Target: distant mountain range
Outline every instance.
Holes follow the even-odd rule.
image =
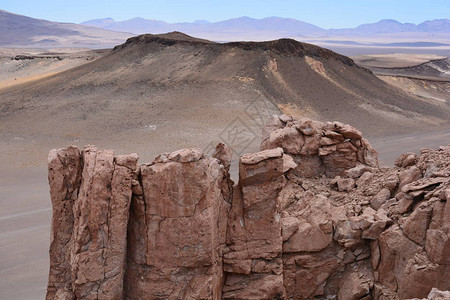
[[[395,20],[386,19],[375,23],[361,25],[355,28],[337,29],[333,29],[327,30],[311,24],[294,19],[276,17],[272,17],[261,19],[255,19],[247,17],[241,17],[223,21],[211,23],[207,21],[197,21],[190,23],[167,23],[163,21],[140,18],[135,18],[123,21],[116,21],[111,18],[99,19],[92,20],[81,23],[81,25],[91,26],[108,30],[129,32],[137,34],[150,33],[161,33],[173,31],[180,31],[190,34],[221,33],[266,32],[264,33],[276,32],[285,36],[294,36],[317,37],[340,35],[370,35],[400,33],[404,32],[431,33],[439,33],[450,34],[450,19],[444,19],[426,21],[418,25],[410,23],[401,23]]]
[[[439,19],[430,21],[426,21],[417,25],[410,23],[401,23],[395,20],[390,19],[386,19],[380,21],[376,23],[367,24],[363,24],[355,28],[341,29],[332,29],[327,32],[334,34],[352,35],[356,35],[360,34],[365,35],[367,34],[374,35],[378,34],[410,32],[431,33],[437,33],[450,34],[450,19]]]
[[[217,33],[233,33],[237,34],[248,33],[263,32],[267,34],[274,33],[285,36],[288,35],[297,35],[314,36],[326,34],[326,30],[314,25],[294,19],[276,17],[272,17],[261,19],[255,19],[247,17],[241,17],[223,21],[211,23],[207,21],[198,21],[190,23],[167,23],[163,21],[138,18],[122,21],[115,21],[111,18],[93,20],[81,23],[81,25],[91,26],[110,30],[128,32],[139,34],[148,33],[161,33],[175,31],[184,32],[193,35]]]
[[[45,48],[68,47],[103,48],[109,48],[122,43],[129,37],[139,34],[148,33],[157,34],[175,31],[179,31],[196,37],[220,42],[244,40],[260,41],[284,38],[291,38],[301,41],[313,43],[339,52],[348,55],[376,53],[381,53],[381,48],[401,49],[395,52],[418,52],[450,56],[450,20],[446,19],[427,21],[417,25],[409,23],[403,23],[393,20],[382,20],[376,23],[361,25],[355,28],[339,29],[324,29],[314,25],[294,19],[275,17],[256,19],[245,17],[236,18],[218,22],[210,22],[203,20],[180,23],[168,23],[163,21],[138,18],[122,21],[116,21],[111,18],[99,19],[87,21],[80,24],[54,22],[27,17],[0,10],[0,47],[22,47]]]
[[[127,38],[134,35],[130,33],[114,32],[109,30],[70,23],[61,23],[32,18],[15,14],[0,9],[0,47],[30,47],[41,48],[64,47],[91,48],[109,48],[124,42]]]
[[[450,56],[450,19],[443,19],[426,21],[417,25],[410,23],[401,23],[395,20],[387,19],[374,23],[361,25],[355,28],[333,29],[325,29],[309,23],[289,18],[272,17],[261,19],[255,19],[247,17],[241,17],[218,22],[199,21],[179,23],[168,23],[163,21],[138,18],[122,21],[116,21],[111,18],[93,20],[81,23],[83,25],[122,32],[130,32],[136,34],[150,33],[157,34],[175,31],[183,32],[196,37],[222,42],[241,40],[251,40],[255,41],[272,40],[282,38],[290,38],[311,43],[334,50],[345,55],[367,54],[400,52],[411,53],[423,53],[436,54]]]

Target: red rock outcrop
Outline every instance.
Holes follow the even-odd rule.
[[[227,201],[230,197],[222,192],[225,168],[218,159],[205,157],[200,149],[185,149],[168,154],[162,154],[151,163],[140,166],[140,176],[141,186],[133,201],[133,212],[130,217],[136,220],[130,223],[129,249],[126,282],[126,296],[131,299],[139,299],[143,297],[150,299],[220,299],[223,283],[222,254],[226,237],[227,217],[230,205]]]
[[[81,179],[82,163],[79,149],[75,147],[69,147],[65,149],[55,150],[51,150],[48,157],[48,177],[50,185],[50,192],[53,209],[50,250],[50,266],[49,279],[47,293],[47,299],[63,299],[72,297],[72,278],[69,247],[73,232],[74,217],[73,212],[73,204],[78,198],[78,193],[81,183]]]
[[[227,273],[227,278],[224,288],[223,299],[270,299],[283,298],[285,294],[283,282],[281,220],[278,202],[278,196],[287,181],[283,173],[290,169],[292,162],[286,156],[281,148],[277,148],[241,156],[239,164],[239,183],[234,194],[230,218],[228,223],[229,229],[227,240],[228,245],[224,253],[224,269]]]
[[[422,150],[420,154],[407,153],[398,157],[395,168],[378,168],[377,153],[355,128],[338,122],[323,123],[284,116],[273,116],[265,130],[260,152],[243,155],[239,161],[239,181],[234,187],[229,174],[232,150],[220,143],[212,157],[208,157],[199,149],[185,149],[160,155],[151,163],[137,166],[137,155],[115,156],[113,152],[88,146],[81,152],[75,147],[49,151],[49,179],[53,210],[52,237],[50,248],[50,269],[47,299],[346,299],[404,299],[413,298],[446,299],[450,286],[450,146]]]
[[[296,169],[299,174],[303,176],[312,177],[323,174],[330,176],[341,175],[344,171],[355,167],[360,164],[372,167],[378,167],[378,160],[376,151],[371,147],[367,140],[362,137],[362,133],[349,125],[338,122],[331,122],[323,123],[306,119],[294,119],[285,115],[271,117],[263,133],[263,140],[261,144],[261,150],[279,147],[283,148],[284,152],[292,156],[298,165]]]
[[[50,250],[51,266],[47,299],[120,299],[123,295],[123,283],[126,261],[127,229],[132,186],[131,182],[138,158],[136,154],[125,156],[114,156],[113,151],[99,150],[92,146],[88,146],[81,152],[75,147],[51,151],[49,155],[49,178],[53,209],[52,240]]]

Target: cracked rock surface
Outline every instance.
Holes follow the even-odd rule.
[[[260,152],[246,154],[239,158],[239,181],[235,185],[230,178],[229,171],[233,150],[220,143],[212,157],[206,156],[201,149],[193,148],[162,154],[149,164],[137,165],[137,154],[115,156],[113,151],[87,146],[81,151],[74,146],[50,151],[48,160],[50,191],[53,208],[49,277],[47,299],[421,299],[449,299],[450,281],[450,145],[434,149],[423,149],[419,154],[405,153],[397,159],[393,168],[378,167],[377,154],[359,130],[339,122],[323,123],[306,119],[296,119],[283,115],[273,117],[265,128]]]

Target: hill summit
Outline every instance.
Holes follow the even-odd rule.
[[[357,66],[350,58],[317,46],[288,39],[259,42],[218,43],[192,37],[179,32],[173,32],[162,35],[143,35],[131,38],[101,58],[61,73],[38,80],[0,90],[0,109],[3,114],[0,120],[0,127],[17,135],[30,135],[44,139],[62,139],[67,142],[97,140],[107,143],[134,144],[139,152],[152,156],[162,152],[188,147],[193,144],[207,146],[214,136],[214,142],[226,141],[235,145],[238,152],[255,150],[264,122],[274,114],[284,113],[298,117],[309,117],[320,121],[333,120],[354,124],[370,137],[419,130],[442,124],[448,124],[449,107],[446,103],[413,97],[381,81],[368,70]],[[159,140],[158,144],[148,148],[145,141],[150,139]],[[237,137],[231,137],[232,132],[244,133]]]

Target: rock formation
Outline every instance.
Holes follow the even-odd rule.
[[[51,263],[47,299],[121,299],[123,294],[123,283],[126,261],[127,235],[127,228],[132,190],[132,180],[136,167],[138,156],[134,154],[126,156],[114,156],[113,151],[99,150],[92,146],[88,146],[81,152],[75,147],[59,150],[52,150],[49,155],[49,174],[50,190],[53,207],[53,218],[50,251]]]
[[[80,152],[76,147],[49,151],[49,179],[53,211],[52,234],[50,249],[50,270],[47,299],[334,299],[410,299],[414,298],[447,299],[450,279],[450,145],[435,150],[423,149],[420,154],[406,153],[399,157],[394,168],[379,167],[376,152],[357,129],[339,122],[324,123],[282,115],[273,117],[265,128],[260,152],[242,155],[239,160],[239,181],[235,186],[229,175],[232,150],[220,143],[212,157],[206,156],[201,149],[185,149],[160,155],[151,163],[138,166],[136,154],[115,157],[113,152],[88,146]]]
[[[220,298],[224,279],[221,254],[225,245],[226,233],[226,221],[230,205],[227,201],[230,197],[222,192],[225,168],[218,159],[205,157],[200,149],[187,149],[167,154],[162,154],[151,163],[140,166],[140,176],[141,186],[136,182],[137,194],[133,202],[129,232],[129,239],[127,275],[125,279],[126,285],[126,296],[132,299],[139,299],[144,296],[150,299],[199,299]]]

